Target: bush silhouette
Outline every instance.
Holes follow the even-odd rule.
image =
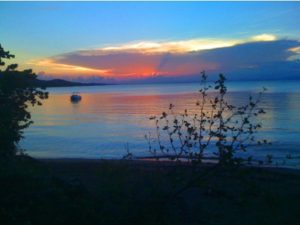
[[[154,138],[149,134],[145,136],[149,146],[149,150],[156,158],[166,157],[172,160],[180,160],[184,158],[191,162],[201,163],[207,156],[209,146],[214,153],[209,157],[216,160],[220,164],[238,164],[245,160],[237,155],[238,152],[245,152],[249,144],[269,144],[268,140],[257,140],[255,135],[261,126],[259,119],[260,115],[265,113],[264,109],[259,106],[263,92],[265,92],[265,88],[259,93],[256,99],[250,96],[248,101],[245,105],[239,106],[230,104],[226,98],[227,90],[225,82],[226,80],[224,75],[220,74],[218,80],[212,85],[208,85],[206,73],[202,71],[201,80],[202,88],[199,90],[200,96],[196,103],[197,109],[197,113],[191,113],[186,108],[182,114],[175,114],[173,110],[175,106],[171,103],[168,111],[163,113],[159,116],[153,116],[148,119],[155,121],[156,134]],[[209,90],[215,90],[214,93],[208,94]],[[251,157],[246,160],[250,161]]]

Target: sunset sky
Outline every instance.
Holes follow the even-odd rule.
[[[174,2],[90,2],[86,3],[74,2],[0,2],[0,42],[5,49],[16,55],[15,62],[19,63],[21,69],[31,68],[44,79],[55,78],[84,81],[127,82],[191,81],[197,77],[200,71],[206,70],[208,74],[226,73],[230,79],[254,80],[259,79],[265,80],[272,79],[300,79],[300,2],[234,2],[230,3],[224,2],[190,2],[186,3]]]

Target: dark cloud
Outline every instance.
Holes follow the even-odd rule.
[[[54,58],[57,63],[80,66],[89,68],[110,70],[113,76],[117,78],[131,74],[135,74],[137,78],[144,73],[159,75],[162,76],[152,76],[144,78],[140,77],[139,81],[155,82],[162,81],[191,81],[199,78],[198,73],[204,69],[210,74],[225,73],[229,79],[238,80],[245,80],[294,79],[300,79],[300,65],[299,60],[288,60],[297,53],[289,49],[300,46],[300,42],[295,40],[278,40],[276,41],[270,41],[246,43],[228,47],[206,50],[190,52],[183,52],[167,53],[157,52],[147,53],[140,51],[133,51],[127,52],[122,50],[116,51],[106,51],[100,50],[84,51],[80,51],[67,54]]]
[[[220,65],[220,69],[233,70],[243,68],[254,68],[260,64],[266,63],[279,62],[285,61],[291,56],[296,53],[289,51],[290,48],[295,47],[300,45],[300,42],[296,41],[288,40],[278,40],[280,41],[258,42],[242,44],[231,47],[215,49],[204,52],[201,57],[209,61],[215,61]]]

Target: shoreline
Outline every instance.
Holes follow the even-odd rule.
[[[109,164],[112,166],[116,165],[117,166],[123,165],[136,167],[143,168],[173,168],[175,167],[188,168],[192,167],[192,164],[187,162],[178,162],[167,160],[158,160],[158,161],[151,159],[152,160],[146,159],[100,159],[78,158],[37,158],[33,158],[36,160],[43,163],[54,166],[68,167],[69,166],[73,167],[75,166],[80,167],[84,169],[86,167],[90,168],[94,167],[96,170],[97,166],[101,166],[104,164]],[[273,165],[275,166],[269,165],[243,165],[238,168],[256,169],[260,170],[260,169],[272,172],[280,172],[287,173],[300,174],[300,168],[284,167]],[[206,168],[215,165],[215,163],[205,162],[198,165],[197,166],[201,168]]]
[[[19,216],[20,209],[31,219],[38,220],[38,224],[43,224],[47,221],[51,224],[64,224],[66,223],[55,223],[51,219],[56,218],[71,224],[145,224],[153,225],[160,221],[170,221],[174,219],[180,223],[166,223],[175,225],[192,224],[202,224],[204,218],[212,224],[231,225],[234,217],[235,224],[243,224],[247,215],[247,221],[253,221],[249,225],[259,224],[267,218],[270,224],[295,224],[287,222],[286,217],[291,221],[298,221],[300,170],[293,170],[285,168],[247,167],[232,167],[216,168],[212,164],[204,163],[195,168],[191,164],[161,161],[109,159],[57,158],[47,159],[37,159],[26,156],[22,156],[14,161],[3,163],[4,170],[0,171],[0,178],[4,181],[2,186],[2,201],[6,203],[3,208],[8,209],[21,220],[16,224],[21,224],[25,217]],[[74,223],[74,214],[76,218],[80,223]],[[277,212],[285,212],[283,217]],[[220,223],[220,215],[224,222]]]

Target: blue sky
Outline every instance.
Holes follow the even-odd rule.
[[[232,47],[239,44],[243,44],[253,41],[275,41],[287,39],[297,42],[287,44],[289,48],[297,48],[300,37],[299,23],[300,19],[300,2],[217,2],[213,3],[207,2],[61,2],[0,2],[0,42],[4,48],[9,50],[17,56],[16,60],[20,63],[21,68],[31,67],[42,74],[66,76],[71,73],[75,75],[86,76],[95,74],[100,77],[110,74],[110,78],[127,77],[135,74],[125,70],[111,68],[119,65],[103,65],[103,58],[88,58],[96,64],[101,64],[101,69],[90,63],[86,63],[87,59],[79,62],[77,56],[76,63],[70,59],[69,54],[73,56],[82,50],[87,51],[100,50],[103,55],[103,48],[110,48],[108,55],[116,54],[116,50],[124,58],[132,58],[132,54],[128,54],[128,45],[131,53],[133,44],[144,43],[134,47],[135,51],[145,50],[145,45],[151,44],[151,49],[158,42],[165,52],[174,55],[173,46],[180,44],[183,40],[183,45],[199,40],[208,45],[208,41],[218,42],[215,48],[226,47]],[[145,73],[139,72],[147,75],[164,74],[171,75],[173,71],[151,71],[150,67],[166,56],[159,53],[161,58],[157,60],[147,56],[145,60],[152,59],[151,63],[139,70],[142,71],[145,67]],[[265,40],[252,38],[261,35],[272,37]],[[200,51],[204,49],[198,48],[185,49],[185,51]],[[164,49],[172,43],[172,49]],[[180,59],[176,60],[180,65]],[[173,73],[179,76],[179,72]]]

